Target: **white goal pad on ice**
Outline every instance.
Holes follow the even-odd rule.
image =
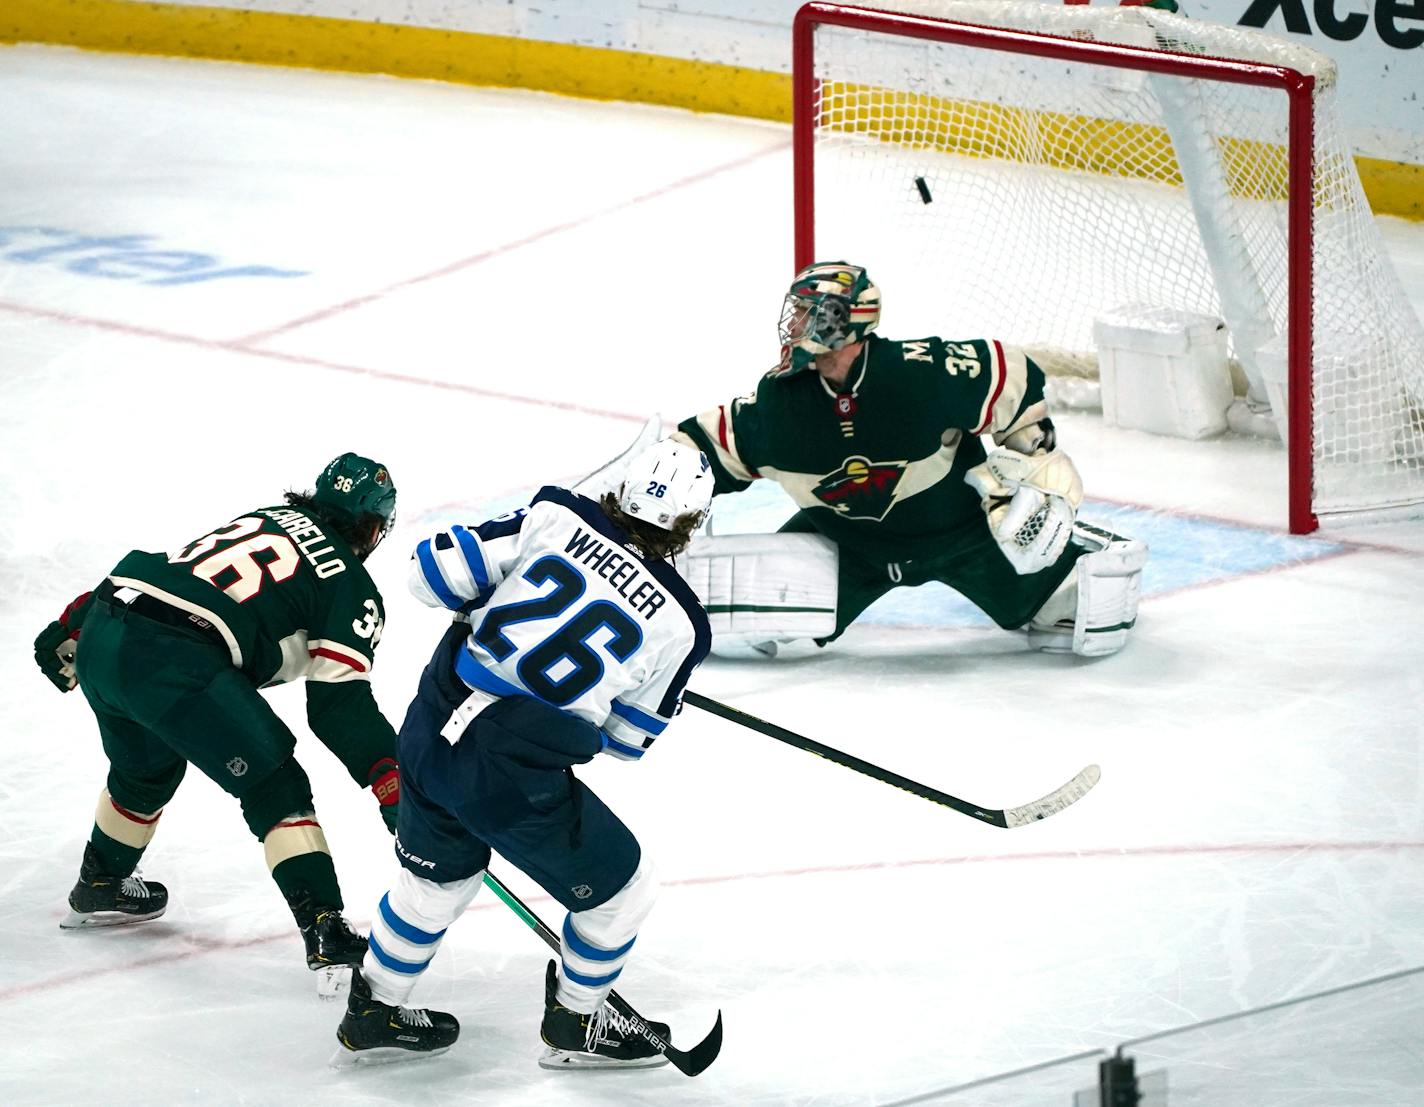
[[[1291,530],[1312,531],[1319,513],[1424,507],[1424,333],[1386,257],[1335,109],[1336,66],[1324,54],[1259,32],[1210,24],[1151,9],[1060,6],[1023,0],[881,0],[872,10],[822,2],[803,5],[795,23],[793,68],[797,197],[795,262],[800,267],[824,252],[865,264],[895,299],[898,326],[951,337],[988,334],[1028,348],[1050,373],[1094,373],[1093,320],[1128,303],[1221,317],[1227,324],[1231,359],[1254,409],[1272,405],[1288,451]]]

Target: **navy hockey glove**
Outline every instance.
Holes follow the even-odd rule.
[[[93,602],[92,592],[85,592],[70,603],[58,619],[43,629],[34,641],[35,659],[42,672],[61,692],[71,691],[77,684],[74,667],[74,660],[77,642],[84,620]]]
[[[368,772],[368,782],[380,805],[381,814],[389,832],[394,835],[396,831],[399,807],[400,791],[399,772],[396,760],[389,758],[381,758]]]

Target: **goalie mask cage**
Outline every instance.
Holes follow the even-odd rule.
[[[992,336],[1026,347],[1050,374],[1095,373],[1092,327],[1095,316],[1131,304],[1207,313],[1226,320],[1233,364],[1255,411],[1275,402],[1275,423],[1287,444],[1290,530],[1314,531],[1318,514],[1424,507],[1424,333],[1384,252],[1334,105],[1335,63],[1314,50],[1253,31],[1204,23],[1153,9],[1059,6],[1027,0],[885,0],[874,9],[812,2],[798,10],[793,35],[796,265],[835,258],[865,265],[894,302],[896,318],[945,337]]]

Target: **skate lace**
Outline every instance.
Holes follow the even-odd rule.
[[[147,886],[138,874],[135,873],[122,879],[121,888],[123,894],[137,898],[148,898],[151,894]]]
[[[636,1032],[630,1019],[622,1016],[605,1003],[593,1015],[589,1016],[585,1040],[586,1048],[591,1051],[600,1043],[619,1044],[623,1039],[634,1036]]]
[[[398,1016],[402,1022],[412,1026],[430,1028],[433,1023],[426,1009],[411,1009],[400,1007],[398,1011]]]

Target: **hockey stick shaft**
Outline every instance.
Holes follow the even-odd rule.
[[[669,1059],[671,1063],[687,1076],[695,1076],[707,1068],[716,1058],[720,1050],[722,1038],[722,1024],[720,1010],[713,1029],[705,1039],[688,1051],[677,1049],[655,1032],[642,1017],[615,990],[606,999],[616,1012],[630,1023],[641,1037]],[[486,869],[482,881],[499,898],[557,954],[561,954],[561,943],[557,934],[495,876]]]
[[[705,711],[792,746],[799,748],[925,799],[995,826],[1007,828],[1042,819],[1073,803],[1096,783],[1100,774],[1097,766],[1089,766],[1061,788],[1037,801],[1012,809],[995,809],[983,807],[920,783],[864,760],[689,690],[684,695],[684,701]]]

